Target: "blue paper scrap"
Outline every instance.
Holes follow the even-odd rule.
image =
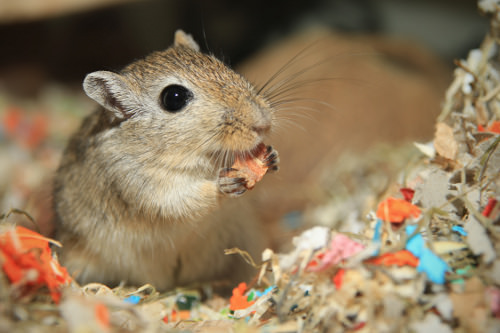
[[[425,242],[421,234],[416,234],[407,241],[406,248],[409,251],[419,259],[419,264],[417,267],[417,272],[424,272],[431,281],[438,284],[443,284],[445,281],[445,274],[449,269],[447,263],[425,246]],[[412,235],[416,229],[416,225],[408,225],[405,230],[408,236]]]
[[[461,226],[456,225],[452,226],[451,230],[456,232],[463,236],[467,236],[467,233],[462,226]]]
[[[124,299],[124,301],[132,304],[138,304],[141,298],[140,296],[136,295],[132,295]]]

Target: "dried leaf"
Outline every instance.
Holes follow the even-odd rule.
[[[419,322],[415,322],[411,324],[410,329],[417,333],[427,333],[431,332],[436,333],[452,333],[453,331],[449,326],[442,323],[438,316],[432,313],[428,313],[425,317],[423,321]]]
[[[428,157],[433,159],[434,158],[436,154],[436,150],[433,144],[424,144],[415,142],[414,144],[417,149],[422,153]]]
[[[458,145],[454,137],[453,130],[450,126],[442,122],[438,122],[436,126],[435,136],[434,141],[434,146],[438,154],[446,158],[451,160],[455,160],[458,150]]]
[[[434,297],[432,302],[442,317],[446,320],[451,320],[453,316],[453,303],[449,296],[448,295],[444,293],[440,293]]]
[[[464,227],[468,234],[466,240],[469,247],[474,254],[483,256],[483,261],[488,264],[492,262],[496,257],[495,249],[494,249],[483,225],[471,214],[467,222]]]
[[[450,298],[453,304],[453,311],[454,317],[459,319],[462,327],[464,327],[467,332],[483,332],[488,309],[485,300],[485,292],[483,284],[477,277],[473,277],[466,282],[465,291],[462,293],[451,293]]]
[[[417,203],[424,209],[435,207],[438,207],[445,211],[452,211],[456,209],[447,201],[451,193],[449,189],[449,181],[450,175],[441,169],[435,168],[431,168],[425,176],[425,180],[422,184],[418,184],[415,189],[415,195],[413,201]]]

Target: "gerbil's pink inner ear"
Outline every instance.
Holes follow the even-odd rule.
[[[191,35],[186,33],[182,30],[178,30],[175,32],[174,45],[175,46],[181,46],[185,47],[198,51],[200,50],[199,46],[194,40]]]
[[[114,116],[120,119],[129,118],[132,114],[134,108],[129,100],[131,93],[126,83],[121,75],[112,72],[104,71],[98,71],[89,74],[84,78],[83,87],[86,94],[101,105],[106,109],[112,112]]]

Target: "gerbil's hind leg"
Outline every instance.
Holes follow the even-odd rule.
[[[231,168],[225,168],[220,171],[218,182],[218,186],[220,191],[226,195],[230,197],[236,197],[240,196],[245,193],[247,189],[246,185],[247,181],[244,177],[235,177],[230,175],[238,170]]]

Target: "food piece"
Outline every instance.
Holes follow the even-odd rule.
[[[250,152],[243,155],[238,155],[236,158],[231,170],[228,175],[235,178],[242,178],[246,179],[245,187],[248,189],[252,189],[256,183],[260,181],[266,173],[269,167],[266,162],[266,159],[268,154],[268,150],[265,144],[261,143],[254,149]]]

